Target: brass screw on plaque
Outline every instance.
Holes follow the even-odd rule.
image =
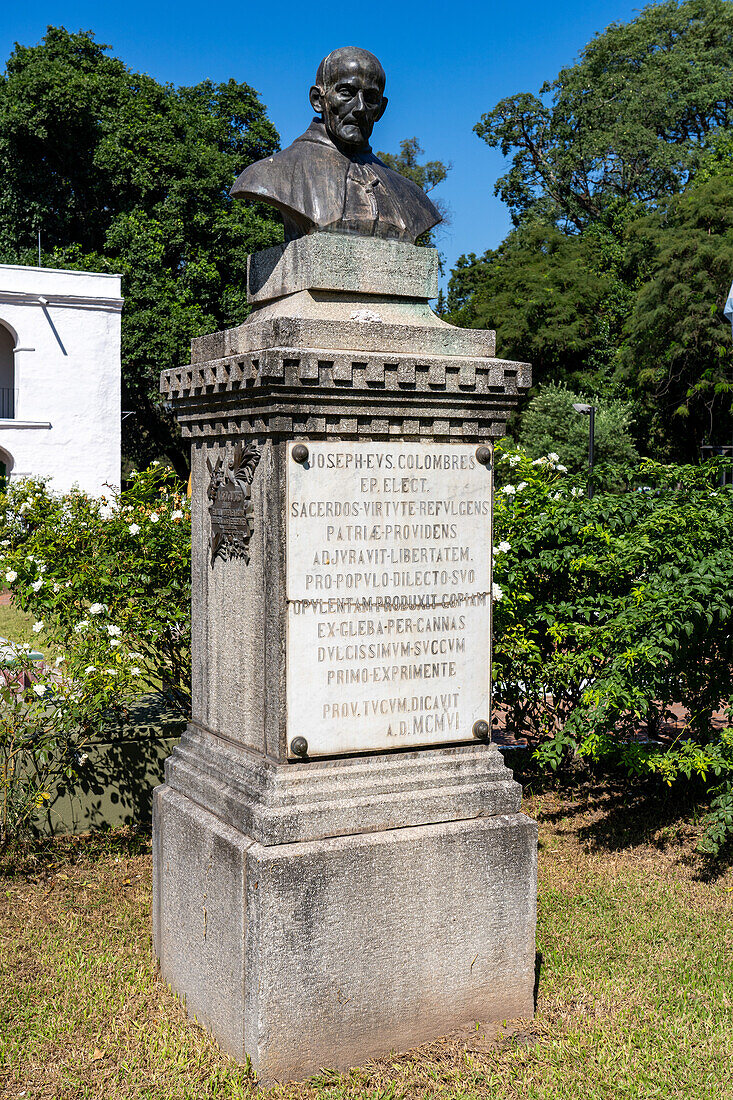
[[[487,721],[483,720],[478,720],[473,724],[472,731],[473,735],[476,739],[483,740],[487,739],[489,734],[489,726]]]
[[[475,456],[478,463],[485,466],[490,466],[492,454],[490,448],[486,446],[480,446],[476,449]]]
[[[296,443],[292,449],[292,458],[296,463],[303,464],[307,461],[309,454],[308,447],[302,443]]]
[[[308,750],[308,742],[303,736],[296,736],[291,743],[291,750],[293,754],[302,757],[307,756]]]

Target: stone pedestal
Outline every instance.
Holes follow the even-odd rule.
[[[314,448],[323,441],[365,443],[412,441],[431,445],[488,444],[502,434],[512,404],[530,381],[528,366],[494,359],[494,333],[454,329],[431,313],[427,299],[436,293],[436,254],[402,243],[325,235],[308,237],[250,258],[248,295],[255,308],[244,326],[193,341],[191,366],[165,373],[162,385],[192,445],[193,583],[193,719],[166,766],[166,783],[154,793],[154,942],[163,977],[230,1054],[243,1061],[248,1055],[263,1084],[306,1075],[324,1066],[343,1068],[423,1042],[462,1025],[533,1013],[536,825],[520,812],[520,791],[494,745],[476,739],[464,720],[444,742],[428,748],[414,732],[401,750],[372,739],[380,751],[360,751],[360,719],[344,719],[344,744],[331,740],[325,756],[298,747],[298,700],[288,694],[288,670],[298,657],[288,643],[288,468],[295,439]],[[397,703],[415,688],[400,681],[399,669],[392,695]],[[478,650],[489,661],[488,637],[472,639]]]

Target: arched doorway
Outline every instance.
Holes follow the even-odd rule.
[[[15,337],[0,320],[0,419],[9,419],[15,417],[15,378],[14,359]]]
[[[14,460],[12,455],[1,447],[0,450],[0,491],[4,490],[14,465]]]

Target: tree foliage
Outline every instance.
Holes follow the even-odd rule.
[[[542,86],[539,96],[526,92],[503,99],[491,112],[484,114],[475,128],[477,135],[512,158],[510,171],[497,181],[495,191],[506,202],[517,222],[535,205],[551,217],[579,229],[602,217],[608,202],[615,199],[654,203],[681,190],[693,175],[710,134],[720,127],[728,128],[733,120],[733,5],[727,0],[669,0],[645,7],[637,18],[625,24],[613,23],[582,50],[579,61]]]
[[[500,247],[475,261],[461,264],[451,276],[447,303],[450,321],[459,325],[497,330],[497,350],[502,356],[532,362],[535,383],[552,378],[586,385],[589,361],[609,359],[610,308],[606,306],[613,292],[612,278],[597,265],[597,242],[582,235],[569,236],[553,225],[533,219],[510,233]]]
[[[729,444],[731,437],[731,337],[722,312],[733,272],[730,211],[733,207],[733,4],[728,0],[669,0],[647,7],[629,24],[614,24],[590,42],[576,63],[541,90],[545,101],[524,94],[501,102],[476,128],[485,139],[513,156],[512,167],[496,186],[514,214],[515,228],[497,250],[460,259],[449,282],[448,317],[459,324],[496,329],[499,354],[532,362],[535,385],[555,380],[605,399],[634,402],[637,444],[644,453],[682,462],[696,461],[702,443]]]
[[[388,166],[414,182],[428,194],[444,180],[453,165],[437,160],[420,163],[419,158],[424,151],[417,138],[413,137],[401,141],[399,154],[388,153],[380,151],[377,155]],[[433,246],[435,241],[435,229],[431,229],[420,237],[416,243],[422,245]],[[448,220],[447,209],[440,199],[432,198],[445,224]]]
[[[245,273],[247,254],[283,239],[278,219],[270,209],[232,202],[227,193],[237,174],[249,163],[277,151],[279,138],[254,90],[233,80],[176,88],[130,70],[88,32],[73,33],[51,26],[40,44],[33,47],[16,46],[0,84],[0,261],[36,263],[36,236],[41,230],[44,265],[123,273],[123,404],[137,415],[124,421],[126,452],[142,462],[165,452],[183,474],[187,461],[171,419],[164,414],[157,389],[160,371],[186,360],[191,337],[242,322],[246,314]]]
[[[427,193],[444,181],[451,166],[435,159],[422,165],[418,159],[424,151],[417,138],[414,137],[400,141],[400,152],[396,154],[381,152],[377,154],[389,167],[410,179]]]
[[[521,421],[521,429],[518,440],[530,460],[536,460],[549,453],[559,453],[564,466],[572,473],[583,475],[587,474],[589,439],[588,417],[579,414],[573,409],[574,402],[597,405],[595,419],[595,462],[600,463],[630,464],[639,458],[630,430],[633,419],[633,409],[627,403],[617,399],[601,399],[596,396],[573,391],[561,384],[550,384],[541,388],[529,402]]]
[[[669,200],[664,209],[634,222],[628,233],[629,267],[639,283],[623,331],[618,358],[618,376],[626,388],[636,388],[640,406],[644,408],[647,433],[659,452],[675,453],[693,461],[704,438],[727,443],[732,439],[731,398],[733,382],[733,350],[730,326],[722,314],[733,272],[733,169],[728,170],[692,183],[684,193]]]

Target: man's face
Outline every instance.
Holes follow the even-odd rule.
[[[353,148],[363,147],[367,144],[375,124],[383,114],[388,102],[383,95],[382,74],[366,58],[341,59],[332,65],[323,89],[312,87],[310,98],[315,112],[321,113],[329,136],[338,144]]]

